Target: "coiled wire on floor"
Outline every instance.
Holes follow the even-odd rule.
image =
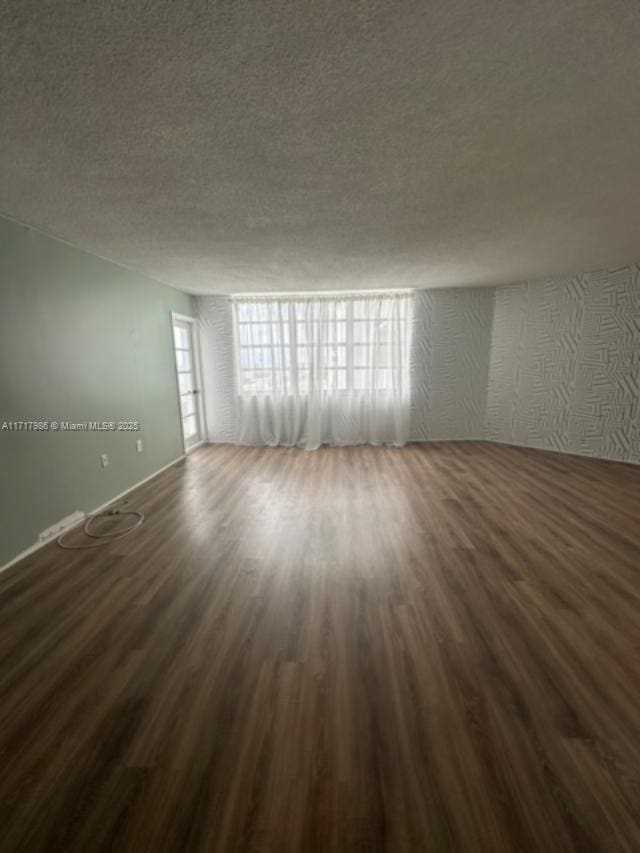
[[[129,535],[141,525],[144,520],[144,513],[134,510],[125,510],[115,507],[110,509],[90,515],[85,521],[81,531],[92,541],[84,544],[69,544],[64,541],[69,534],[79,529],[77,527],[64,531],[56,540],[60,547],[67,550],[78,550],[98,547]],[[91,523],[100,518],[114,517],[131,516],[137,519],[132,525],[123,530],[119,530],[111,533],[95,533],[90,530]],[[124,501],[122,505],[128,502]]]

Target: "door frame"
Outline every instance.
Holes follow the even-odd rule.
[[[201,354],[198,324],[195,317],[171,311],[170,316],[170,323],[171,341],[174,365],[175,383],[178,407],[178,412],[184,453],[188,454],[206,442],[206,417],[202,381]],[[174,320],[189,324],[191,333],[192,359],[194,377],[198,392],[197,416],[200,438],[196,443],[187,447],[184,435],[182,413],[180,403],[180,395],[178,373],[174,334]]]

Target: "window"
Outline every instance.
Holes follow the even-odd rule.
[[[408,390],[408,348],[412,303],[410,294],[402,291],[382,294],[294,297],[234,297],[238,390],[241,395],[307,395],[314,392],[385,391]]]

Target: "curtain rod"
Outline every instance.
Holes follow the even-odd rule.
[[[374,295],[384,295],[389,296],[410,294],[414,292],[414,288],[396,288],[394,289],[374,289],[351,291],[344,290],[324,291],[295,291],[273,292],[258,292],[250,293],[242,292],[229,294],[229,298],[233,300],[241,299],[280,298],[312,298],[328,296],[339,296],[347,298],[357,298],[361,296]]]

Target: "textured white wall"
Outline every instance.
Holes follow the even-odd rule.
[[[232,443],[235,438],[235,375],[232,316],[231,304],[227,296],[219,295],[199,296],[196,301],[199,320],[205,406],[208,436],[209,441],[219,443]]]
[[[414,346],[412,360],[413,388],[411,432],[412,440],[483,439],[640,463],[640,268],[635,265],[623,268],[492,288],[433,289],[416,292]],[[226,296],[208,296],[198,298],[202,344],[207,421],[210,441],[233,442],[235,429],[234,357],[231,306]]]
[[[640,267],[633,266],[535,282],[525,282],[496,289],[487,402],[487,439],[622,461],[640,462]]]
[[[489,364],[494,295],[494,288],[453,288],[416,291],[412,377],[413,397],[412,402],[411,435],[413,440],[483,439],[485,431],[485,409]]]
[[[411,440],[478,439],[484,436],[485,408],[494,293],[492,288],[461,288],[418,291],[416,295],[414,345],[412,357],[413,393],[411,420]],[[232,316],[230,300],[225,296],[212,295],[198,298],[208,434],[209,440],[215,442],[233,442],[235,437],[235,395]]]

